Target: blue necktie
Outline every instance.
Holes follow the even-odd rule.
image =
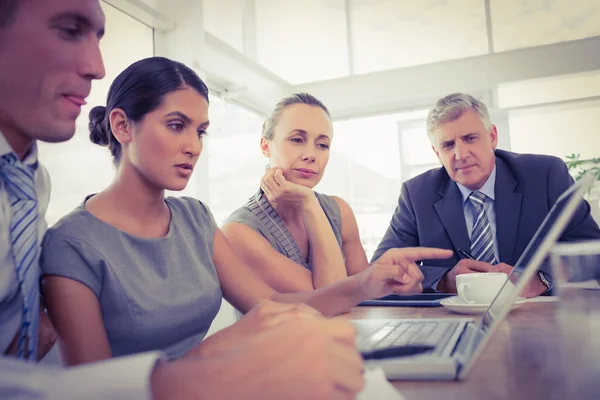
[[[37,360],[37,336],[39,317],[39,277],[38,236],[37,200],[34,177],[35,170],[19,161],[14,154],[8,154],[0,157],[0,179],[3,179],[10,204],[11,218],[9,226],[13,255],[23,301],[23,316],[18,339],[17,356],[21,358]],[[26,352],[24,346],[28,344]]]
[[[471,192],[468,199],[475,208],[476,212],[476,217],[471,236],[471,253],[476,260],[493,264],[497,263],[494,250],[494,242],[491,227],[484,208],[484,203],[487,196],[479,191]]]

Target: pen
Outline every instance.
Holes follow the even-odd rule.
[[[474,258],[470,253],[470,252],[460,249],[458,249],[457,252],[463,258],[472,259],[470,260],[475,260],[475,256]]]
[[[433,350],[436,346],[426,345],[404,345],[400,346],[396,346],[374,350],[375,351],[361,352],[361,354],[364,360],[372,360],[388,358],[395,357],[402,357],[415,355],[425,353]]]

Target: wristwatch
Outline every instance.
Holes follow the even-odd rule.
[[[547,288],[548,289],[550,289],[551,286],[551,282],[546,278],[545,274],[541,271],[539,271],[538,274],[539,278],[542,282]]]

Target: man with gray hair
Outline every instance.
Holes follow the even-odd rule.
[[[454,249],[455,257],[444,260],[423,260],[421,269],[425,277],[423,284],[425,291],[456,292],[455,275],[476,272],[510,272],[559,196],[573,183],[566,166],[559,158],[544,155],[518,154],[497,149],[498,131],[491,122],[487,107],[482,102],[467,94],[455,93],[440,99],[427,116],[427,131],[434,152],[444,167],[428,171],[403,183],[398,205],[388,228],[373,257],[372,263],[390,248],[423,246]],[[561,238],[561,242],[600,238],[600,230],[590,214],[589,204],[585,201],[579,208]],[[552,279],[545,265],[538,277],[530,282],[523,295],[533,297],[550,291]]]

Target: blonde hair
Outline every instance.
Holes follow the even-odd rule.
[[[297,93],[285,97],[276,104],[275,107],[267,117],[263,124],[262,131],[262,137],[269,141],[273,139],[274,135],[274,131],[280,120],[282,113],[288,107],[297,104],[304,104],[321,108],[327,115],[331,119],[330,113],[324,104],[319,100],[313,96],[307,93]]]

